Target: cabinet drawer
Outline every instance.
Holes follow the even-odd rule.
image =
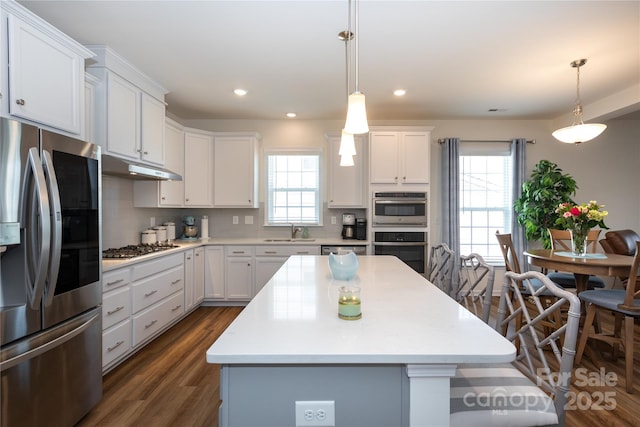
[[[133,347],[135,347],[153,336],[174,320],[184,314],[184,292],[180,291],[164,300],[134,316],[133,317]]]
[[[183,264],[184,254],[181,252],[176,254],[164,256],[152,261],[150,261],[133,266],[133,274],[132,281],[137,281],[141,279],[161,272]]]
[[[124,286],[129,284],[131,280],[131,268],[124,268],[110,271],[104,273],[102,278],[103,292],[107,292],[113,289]]]
[[[130,287],[120,288],[104,294],[103,297],[102,322],[102,328],[104,330],[129,317],[131,310]]]
[[[226,246],[225,249],[226,256],[253,256],[254,250],[253,246]]]
[[[133,299],[133,308],[132,312],[136,313],[141,310],[184,288],[184,268],[181,263],[179,266],[167,271],[164,271],[158,274],[133,283],[132,287]]]
[[[255,256],[269,256],[271,257],[276,256],[305,255],[320,255],[320,246],[311,246],[301,245],[297,246],[283,245],[279,245],[277,246],[256,246],[255,251],[256,251]]]
[[[127,353],[131,348],[131,324],[129,319],[103,332],[102,343],[102,364],[103,368],[121,356]]]

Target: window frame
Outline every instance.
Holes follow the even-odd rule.
[[[487,263],[494,265],[503,265],[504,261],[498,244],[494,236],[495,231],[510,232],[513,215],[513,160],[511,152],[511,145],[503,142],[472,142],[466,143],[462,142],[460,146],[459,163],[459,177],[460,181],[459,196],[459,214],[460,222],[459,226],[460,246],[460,252],[466,252],[461,249],[466,246],[472,250],[465,251],[480,253]],[[469,207],[465,208],[464,202],[465,198],[465,176],[471,175],[469,172],[465,173],[463,164],[466,157],[503,157],[507,162],[502,171],[507,175],[502,178],[505,205],[498,207]],[[486,234],[486,242],[473,244],[473,222],[468,225],[463,222],[463,215],[474,212],[486,212],[488,219],[492,212],[504,212],[502,226],[492,225],[489,219],[482,225]],[[470,242],[463,242],[463,236],[470,236]]]
[[[312,147],[308,148],[273,148],[264,150],[264,186],[265,196],[264,225],[277,227],[284,226],[289,226],[293,224],[311,227],[323,226],[323,170],[324,154],[322,148],[318,147]],[[316,201],[317,216],[318,222],[314,223],[298,221],[282,222],[269,222],[270,212],[272,203],[269,182],[269,156],[317,156],[318,163],[317,176]]]

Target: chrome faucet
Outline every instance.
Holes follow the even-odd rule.
[[[291,239],[296,239],[297,233],[302,231],[302,227],[297,227],[293,224],[291,224]]]

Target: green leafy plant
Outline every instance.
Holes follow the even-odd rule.
[[[573,203],[572,197],[576,192],[577,186],[576,182],[571,175],[564,173],[558,165],[548,160],[541,160],[536,164],[529,179],[523,184],[521,196],[515,201],[514,206],[518,223],[524,227],[526,238],[531,241],[540,240],[545,248],[550,248],[551,245],[547,229],[554,228],[560,216],[555,209],[562,203],[568,202]]]

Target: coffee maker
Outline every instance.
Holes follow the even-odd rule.
[[[344,213],[342,217],[343,228],[342,229],[342,239],[355,239],[356,229],[356,221],[355,214],[351,213]]]
[[[367,222],[366,218],[357,218],[356,221],[356,233],[355,238],[358,240],[366,240],[367,238]]]

